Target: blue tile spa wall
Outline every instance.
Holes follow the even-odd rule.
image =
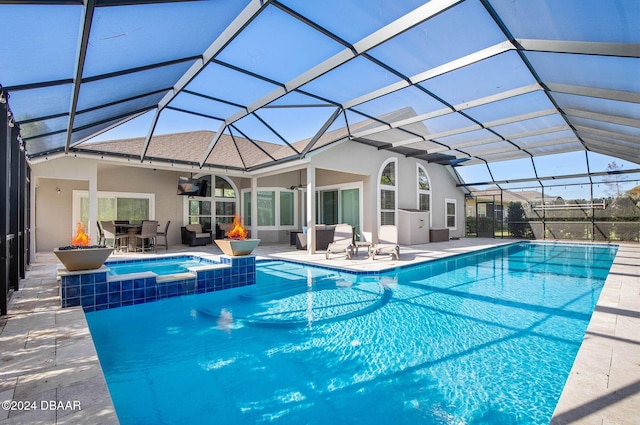
[[[171,297],[199,293],[209,292],[255,284],[255,257],[251,256],[241,257],[229,257],[221,256],[221,262],[231,267],[216,268],[197,272],[196,277],[189,279],[169,280],[163,279],[159,282],[153,277],[118,280],[107,279],[107,272],[96,272],[61,276],[61,302],[63,308],[68,307],[82,306],[85,312],[100,310],[149,302]]]

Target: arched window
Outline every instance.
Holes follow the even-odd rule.
[[[215,185],[214,196],[217,198],[235,198],[236,194],[234,189],[230,183],[224,178],[220,176],[215,176]]]
[[[426,170],[421,164],[417,164],[417,206],[419,210],[424,211],[431,211],[431,195],[430,184],[429,179],[427,175]]]
[[[379,200],[378,205],[380,213],[380,225],[392,225],[396,224],[395,218],[396,214],[397,196],[397,192],[396,188],[397,182],[397,165],[396,158],[390,158],[382,165],[378,181]]]
[[[236,191],[231,183],[226,178],[219,176],[215,176],[215,187],[213,192],[215,203],[215,209],[216,223],[232,223],[237,210],[236,195]]]
[[[204,229],[208,231],[214,228],[216,223],[231,223],[237,211],[238,193],[232,181],[225,177],[208,175],[196,176],[202,181],[207,181],[207,186],[206,193],[202,196],[185,198],[185,208],[188,224],[200,223]]]

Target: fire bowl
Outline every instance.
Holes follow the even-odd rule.
[[[257,247],[261,240],[259,239],[247,239],[243,240],[225,239],[216,239],[215,242],[225,255],[232,256],[236,256],[249,255]]]
[[[97,247],[95,248],[84,248],[64,249],[62,250],[58,248],[54,249],[54,253],[62,263],[68,271],[90,270],[100,268],[108,257],[113,252],[113,248],[105,247]]]

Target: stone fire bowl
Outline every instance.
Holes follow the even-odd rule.
[[[225,255],[232,256],[236,256],[249,255],[257,247],[261,240],[259,239],[247,239],[243,240],[225,239],[216,239],[215,242]]]
[[[113,248],[104,247],[106,248],[98,248],[76,249],[64,250],[54,249],[54,253],[62,263],[68,271],[90,270],[100,268],[108,257],[113,252]]]

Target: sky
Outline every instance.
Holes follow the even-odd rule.
[[[506,39],[479,1],[468,0],[367,51],[373,61],[360,56],[300,86],[301,90],[345,104],[355,102],[353,109],[376,117],[408,105],[419,115],[441,109],[446,106],[424,92],[428,91],[455,106],[537,83],[516,52],[508,50],[444,74],[426,77],[425,73],[501,42]],[[217,1],[96,8],[84,70],[85,78],[202,53],[246,5],[246,1]],[[74,73],[81,8],[74,6],[37,6],[1,5],[0,13],[4,16],[6,40],[0,48],[0,83],[7,86],[68,79]],[[346,49],[341,43],[270,5],[218,54],[214,59],[285,84],[314,66]],[[493,6],[517,38],[541,39],[551,37],[561,40],[640,43],[640,31],[634,30],[640,9],[640,2],[631,0],[615,2],[615,6],[600,1],[526,2],[491,0]],[[230,103],[180,93],[169,106],[205,114],[211,118],[164,109],[155,129],[156,134],[202,130],[218,131],[224,119],[275,90],[278,85],[251,77],[217,63],[210,63],[186,88]],[[284,5],[307,17],[348,43],[356,43],[425,2],[419,0],[366,2],[343,0],[312,2],[304,0],[282,0]],[[555,55],[544,52],[527,52],[527,56],[544,81],[639,93],[640,80],[634,77],[638,58],[601,57],[594,55]],[[605,171],[612,158],[585,151],[490,163],[491,175],[484,164],[456,168],[466,182],[473,183],[535,176],[555,176]],[[192,61],[91,82],[82,86],[77,107],[93,112],[76,116],[79,124],[97,114],[91,108],[171,85],[192,65]],[[257,114],[290,143],[312,137],[335,109],[317,98],[291,92],[272,103],[280,108],[261,109]],[[540,90],[463,110],[471,118],[483,122],[554,108],[549,98]],[[559,106],[596,111],[640,119],[640,105],[555,93]],[[35,105],[19,92],[14,92],[11,104],[18,116],[23,110],[51,116],[71,103],[69,85],[48,89],[47,101]],[[154,113],[150,112],[96,137],[95,141],[147,136]],[[566,124],[558,113],[494,127],[507,137],[539,128]],[[463,114],[453,113],[423,121],[427,134],[446,134],[453,129],[471,126],[475,123]],[[233,123],[240,131],[257,140],[281,144],[282,140],[252,115]],[[402,78],[374,61],[383,62],[419,83],[419,87],[407,87],[361,104],[355,101],[364,94],[402,82]],[[494,136],[483,129],[436,139],[449,146]],[[639,136],[638,131],[575,119],[581,125],[608,131],[635,131],[628,136]],[[466,149],[471,153],[512,148],[504,141]],[[158,100],[151,96],[131,102],[130,108],[152,104]],[[623,170],[638,169],[639,165],[616,158]],[[50,120],[49,124],[65,129],[64,119]],[[628,178],[629,189],[640,177],[634,174]],[[349,112],[350,122],[366,118]],[[557,132],[556,137],[574,136],[571,131]],[[580,144],[574,137],[567,148]],[[332,128],[344,126],[342,118]]]

